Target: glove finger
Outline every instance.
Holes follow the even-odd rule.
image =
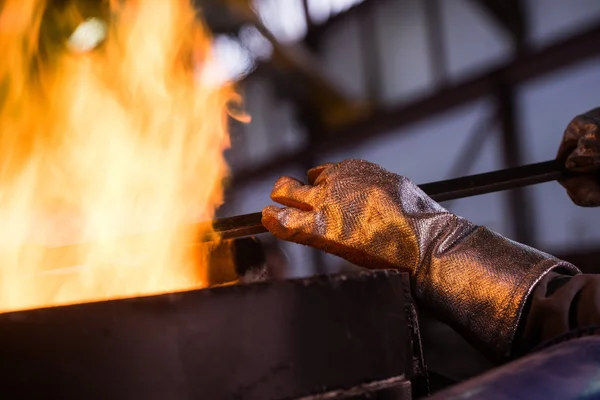
[[[303,184],[300,180],[285,176],[278,179],[274,186],[271,196],[272,200],[285,206],[297,208],[306,211],[312,210],[314,205],[316,205],[316,199],[321,190],[312,186]]]
[[[600,206],[600,180],[597,174],[591,175],[582,175],[558,181],[567,191],[568,195],[575,204],[582,207],[596,207]]]
[[[399,268],[395,264],[375,256],[366,251],[344,243],[327,234],[327,226],[321,214],[313,211],[304,211],[293,208],[280,208],[276,206],[266,206],[262,212],[262,223],[273,235],[279,239],[313,247],[338,256],[357,265],[369,268]]]
[[[314,230],[316,227],[315,221],[316,217],[315,213],[311,211],[304,211],[294,208],[281,208],[272,205],[264,208],[262,212],[262,223],[265,228],[275,236],[280,239],[308,245],[314,245],[314,237],[318,234]]]
[[[325,164],[311,168],[307,173],[307,178],[308,184],[313,185],[318,185],[319,182],[323,181],[324,173],[329,170],[330,170],[340,163],[327,163]]]
[[[566,160],[571,153],[579,146],[582,144],[581,139],[585,137],[584,142],[592,138],[597,137],[600,123],[600,108],[596,108],[576,117],[572,119],[565,130],[557,155],[557,159]]]
[[[566,160],[572,151],[577,148],[578,143],[579,139],[583,136],[582,130],[585,124],[583,117],[577,116],[570,122],[564,132],[562,140],[558,150],[556,158],[562,160]]]

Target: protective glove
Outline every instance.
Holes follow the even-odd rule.
[[[585,174],[564,179],[559,181],[575,204],[585,207],[593,207],[600,206],[600,130],[600,107],[576,117],[570,122],[566,129],[557,154],[557,159],[564,160],[567,169]]]
[[[534,249],[514,242],[451,213],[432,200],[407,178],[391,173],[372,163],[358,160],[349,160],[334,164],[329,164],[312,169],[308,173],[308,185],[289,177],[279,178],[270,197],[287,208],[268,206],[263,211],[263,225],[278,238],[314,247],[339,256],[357,265],[369,268],[393,268],[410,272],[416,300],[477,345],[493,359],[508,356],[523,306],[534,285],[548,272],[555,270],[571,274],[580,273],[574,266]]]

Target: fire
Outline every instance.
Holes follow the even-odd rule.
[[[0,312],[201,288],[205,285],[207,250],[183,245],[208,229],[204,224],[191,229],[179,229],[189,223],[210,220],[222,199],[222,182],[228,171],[222,152],[228,147],[227,104],[236,97],[230,85],[216,85],[206,78],[209,65],[214,70],[209,35],[189,0],[78,1],[4,0],[0,16],[0,45],[3,59],[0,68]],[[61,250],[55,248],[73,243],[88,243]],[[128,240],[115,240],[122,235],[132,235]]]

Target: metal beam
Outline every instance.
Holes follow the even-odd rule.
[[[525,46],[527,34],[527,22],[525,17],[523,0],[473,0],[477,5],[482,7],[493,19],[497,21],[502,28],[511,36],[517,50],[522,50]]]
[[[377,22],[377,17],[374,12],[374,9],[365,10],[364,14],[359,21],[359,44],[361,57],[361,61],[363,65],[364,86],[367,100],[371,106],[377,107],[381,101],[382,80],[381,77],[382,51]]]
[[[394,1],[392,0],[363,0],[362,2],[357,4],[342,12],[332,16],[326,21],[323,23],[313,25],[311,29],[308,30],[304,40],[309,47],[314,48],[324,34],[332,29],[332,27],[342,24],[348,19],[356,16],[361,17],[366,12],[367,12],[375,6],[383,3],[387,1]]]
[[[302,104],[306,106],[312,106],[314,114],[320,119],[320,123],[326,126],[335,127],[354,122],[356,116],[362,114],[363,106],[352,100],[345,92],[342,87],[330,79],[320,59],[303,43],[282,43],[275,36],[264,24],[253,8],[249,0],[227,0],[227,4],[231,13],[238,19],[254,26],[270,43],[273,49],[272,55],[268,62],[275,68],[287,74],[289,79],[299,80],[306,87],[311,100]],[[301,103],[301,99],[296,99],[297,103]]]
[[[437,88],[443,87],[447,81],[447,59],[448,61],[444,36],[444,21],[441,8],[440,0],[425,0],[423,3],[426,20],[429,57],[430,66]]]
[[[495,109],[491,114],[487,115],[475,125],[469,134],[467,142],[460,151],[456,161],[448,169],[447,179],[452,179],[458,177],[464,176],[470,173],[473,167],[480,157],[481,152],[491,135],[497,130],[498,114]],[[450,210],[452,206],[452,199],[443,205]]]
[[[302,0],[302,4],[303,12],[307,27],[307,31],[311,30],[313,27],[313,22],[311,17],[310,12],[308,1],[309,0]]]
[[[514,88],[502,81],[498,81],[497,89],[495,94],[498,108],[498,114],[501,124],[502,154],[503,152],[505,168],[513,168],[523,164],[523,159],[521,137],[521,132],[519,132],[517,121],[520,120],[518,113]],[[513,224],[513,239],[519,242],[535,247],[535,216],[525,188],[519,188],[507,191],[507,208]]]
[[[247,168],[234,174],[233,184],[237,186],[259,179],[296,164],[310,156],[326,155],[343,149],[360,145],[371,140],[397,134],[398,129],[484,97],[494,92],[499,79],[511,85],[518,85],[557,71],[563,68],[600,55],[600,25],[583,33],[564,40],[546,48],[529,54],[524,54],[502,66],[474,78],[447,88],[419,101],[375,113],[353,125],[339,130],[319,133],[320,140],[296,151],[281,154],[254,168]]]

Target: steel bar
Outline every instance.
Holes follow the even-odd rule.
[[[436,201],[441,202],[527,186],[556,180],[569,173],[563,168],[563,163],[556,161],[547,161],[523,166],[447,180],[420,185],[421,189]],[[199,241],[210,241],[215,239],[215,234],[224,239],[230,239],[267,232],[261,222],[262,213],[258,212],[233,217],[218,219],[213,222],[214,233],[202,237]]]

